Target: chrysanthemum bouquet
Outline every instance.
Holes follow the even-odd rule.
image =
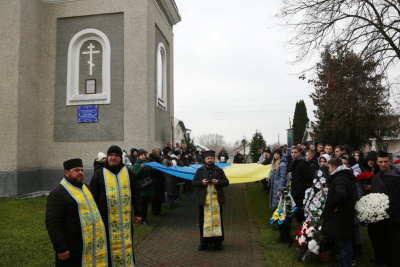
[[[389,205],[389,200],[388,196],[382,193],[372,193],[362,197],[356,204],[355,208],[357,212],[358,217],[361,222],[370,223],[378,222],[390,217],[387,212]]]

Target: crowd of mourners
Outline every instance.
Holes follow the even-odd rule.
[[[130,153],[125,158],[124,164],[131,169],[136,176],[141,187],[142,219],[141,224],[146,225],[151,225],[147,219],[149,203],[151,206],[151,215],[160,216],[162,204],[169,209],[174,208],[175,203],[181,203],[180,192],[186,193],[188,191],[192,191],[191,181],[174,176],[144,165],[147,162],[156,162],[169,167],[177,166],[181,167],[188,166],[192,164],[204,164],[204,154],[206,150],[198,151],[193,149],[189,152],[185,152],[177,142],[173,148],[171,142],[167,142],[165,149],[155,148],[150,152],[142,149],[131,148]],[[104,167],[107,157],[103,152],[99,152],[97,157],[94,162],[94,174],[98,170]],[[218,155],[219,162],[225,162],[230,158],[224,148]]]
[[[294,241],[291,231],[292,217],[295,218],[300,227],[298,236],[306,232],[306,228],[318,218],[321,222],[321,233],[336,243],[341,266],[356,266],[356,258],[364,255],[362,247],[363,238],[359,227],[368,227],[368,236],[370,240],[375,254],[371,261],[377,266],[400,266],[400,202],[400,160],[395,161],[393,165],[387,152],[370,151],[365,155],[361,150],[354,150],[348,145],[338,145],[334,147],[329,144],[310,145],[306,143],[291,147],[290,154],[286,145],[274,149],[259,147],[260,156],[258,162],[265,165],[271,164],[270,175],[263,181],[263,186],[261,190],[269,193],[270,207],[274,212],[271,219],[274,230],[279,231],[280,237],[276,242],[290,244]],[[372,193],[381,193],[387,195],[389,199],[388,218],[367,225],[359,220],[355,209],[356,203],[360,198]]]
[[[83,165],[81,159],[72,159],[64,162],[64,180],[49,194],[46,212],[46,225],[56,253],[56,267],[69,260],[74,267],[76,263],[91,261],[117,263],[123,257],[126,262],[134,262],[133,249],[130,244],[131,236],[120,233],[122,228],[128,233],[132,231],[129,224],[119,220],[130,213],[123,209],[129,209],[129,202],[133,203],[134,214],[133,222],[149,225],[147,218],[149,205],[153,215],[160,216],[162,204],[171,210],[181,199],[179,193],[193,190],[192,187],[199,187],[199,204],[200,226],[208,224],[209,210],[217,209],[218,223],[211,234],[206,227],[200,229],[202,239],[199,250],[209,249],[210,245],[222,251],[223,230],[222,219],[222,206],[225,202],[222,187],[229,185],[229,181],[218,166],[213,165],[216,157],[220,163],[228,163],[229,155],[223,147],[217,156],[214,151],[196,151],[184,152],[179,143],[173,147],[169,141],[164,149],[154,148],[149,154],[146,150],[132,148],[129,154],[116,146],[110,146],[106,155],[100,151],[94,162],[94,174],[90,183],[90,192],[83,183]],[[300,238],[313,236],[313,230],[337,244],[340,266],[354,266],[356,257],[363,256],[361,227],[368,227],[367,232],[375,254],[372,260],[376,266],[400,266],[400,198],[400,159],[392,163],[389,153],[370,151],[365,157],[361,150],[354,150],[348,145],[319,144],[315,145],[305,143],[289,148],[285,145],[278,148],[259,147],[260,156],[257,163],[270,166],[269,176],[262,180],[262,191],[269,193],[269,205],[273,212],[270,220],[275,230],[280,232],[278,243],[291,245],[296,240],[301,247],[306,242]],[[388,198],[387,216],[376,216],[375,220],[362,220],[360,212],[356,213],[356,202],[374,194],[382,195]],[[150,161],[169,167],[178,166],[182,167],[194,164],[206,164],[197,171],[193,181],[179,178],[146,165]],[[82,249],[82,237],[74,230],[75,235],[68,235],[72,228],[65,218],[69,219],[77,227],[83,213],[84,220],[95,220],[97,234],[91,238],[97,242],[95,248],[90,240],[83,241],[87,243]],[[316,254],[321,251],[321,243],[309,241],[308,250]],[[236,150],[233,163],[244,163],[244,156]],[[296,218],[299,228],[295,237],[292,232],[292,218]],[[128,252],[120,249],[123,237],[130,248]],[[89,200],[89,203],[97,203],[98,208],[79,204]],[[104,237],[110,235],[109,244],[105,248]],[[61,238],[60,232],[66,232],[65,238]],[[377,203],[377,209],[385,203]],[[129,188],[130,194],[122,193]],[[84,231],[93,232],[90,227]],[[91,249],[96,249],[96,253],[92,254]],[[107,250],[110,257],[105,258]],[[92,210],[90,217],[87,210]],[[132,220],[126,216],[125,221]],[[322,223],[316,226],[317,221]]]

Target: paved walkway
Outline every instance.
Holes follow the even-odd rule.
[[[224,188],[227,201],[227,205],[223,205],[223,215],[225,235],[225,241],[223,242],[224,250],[220,251],[212,249],[201,251],[197,250],[200,242],[198,220],[197,189],[195,188],[176,208],[171,210],[161,223],[143,240],[135,247],[136,266],[141,267],[165,266],[184,267],[195,267],[246,266],[258,267],[265,266],[265,259],[262,253],[259,242],[260,236],[259,231],[254,221],[254,216],[248,208],[249,204],[244,184],[235,184]]]

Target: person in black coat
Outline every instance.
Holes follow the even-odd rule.
[[[55,266],[69,266],[73,267],[78,266],[82,266],[83,243],[82,232],[86,225],[80,218],[80,211],[76,200],[69,192],[64,185],[60,183],[50,193],[47,200],[45,222],[48,233],[54,249],[56,252],[56,261]],[[70,184],[70,186],[78,188],[87,197],[82,188],[88,186],[83,183],[84,177],[82,159],[72,159],[64,162],[64,175],[66,182]],[[96,210],[97,214],[100,211]]]
[[[375,254],[376,265],[400,266],[400,215],[400,168],[391,164],[388,153],[384,152],[379,152],[377,155],[377,161],[380,171],[373,176],[371,183],[371,193],[381,193],[386,194],[389,198],[389,208],[387,211],[390,218],[374,223],[368,224],[368,232]]]
[[[130,222],[131,236],[133,236],[133,227],[132,223],[140,223],[141,221],[142,206],[141,195],[141,188],[139,183],[137,177],[130,168],[127,168],[125,166],[122,161],[122,149],[117,146],[111,146],[107,152],[107,159],[105,167],[94,174],[92,179],[90,185],[94,199],[98,207],[105,226],[108,240],[107,244],[110,251],[110,247],[109,222],[109,218],[108,205],[109,201],[107,191],[104,174],[106,170],[116,177],[122,174],[122,169],[126,168],[130,185],[130,205],[133,207],[134,213]],[[112,254],[108,252],[109,266],[111,266]],[[119,228],[124,228],[121,224]],[[133,259],[134,262],[134,255],[132,255]],[[121,203],[122,199],[118,202]],[[118,190],[122,190],[119,187]],[[118,247],[114,248],[118,250]]]
[[[315,150],[308,150],[306,153],[306,160],[309,166],[310,174],[313,175],[314,175],[317,170],[319,170],[319,166],[317,158],[315,157],[316,153]]]
[[[268,165],[272,163],[273,157],[273,156],[270,149],[268,148],[264,150],[265,156],[264,160],[260,163],[263,165]],[[261,191],[264,191],[269,192],[270,190],[270,186],[269,182],[265,179],[262,179],[261,181],[263,185]]]
[[[300,223],[305,219],[304,215],[303,204],[303,200],[305,196],[305,192],[307,188],[309,188],[312,184],[312,174],[310,172],[308,164],[305,158],[300,154],[300,150],[296,147],[292,147],[291,153],[293,160],[289,168],[289,172],[291,173],[291,182],[292,196],[296,204],[298,210],[295,214],[298,223]]]
[[[235,155],[234,158],[233,163],[239,163],[237,164],[244,163],[244,158],[242,154],[241,154],[239,150],[237,150]]]
[[[363,173],[364,172],[369,172],[373,175],[377,174],[380,170],[380,169],[377,163],[377,154],[379,154],[375,151],[369,151],[365,159],[360,167]],[[367,194],[369,193],[371,189],[371,185],[366,183],[363,184],[363,189],[366,195]]]
[[[93,165],[94,169],[94,170],[93,174],[94,173],[98,170],[103,168],[105,165],[106,160],[106,156],[103,152],[99,152],[98,155],[98,156],[94,161]]]
[[[215,151],[209,151],[204,152],[205,164],[197,170],[192,182],[192,186],[198,187],[199,222],[200,234],[200,242],[199,250],[203,250],[207,249],[209,244],[214,244],[214,247],[220,250],[223,250],[222,242],[224,239],[224,233],[222,217],[222,205],[226,204],[225,196],[223,191],[223,187],[228,186],[229,182],[222,169],[215,165]],[[215,210],[219,209],[220,229],[212,224],[211,225],[210,237],[204,237],[204,233],[203,229],[205,209],[210,209],[212,219],[216,217]],[[216,193],[217,197],[218,203],[214,203],[213,200],[210,196],[211,192]],[[214,187],[216,191],[213,191]]]
[[[352,170],[343,165],[341,159],[335,158],[328,161],[329,171],[331,175],[331,183],[329,186],[329,191],[324,210],[321,217],[323,219],[322,230],[322,234],[335,239],[338,243],[340,259],[340,266],[352,266],[353,252],[353,234],[356,198],[357,194],[355,186],[355,177],[353,174]]]
[[[161,213],[161,206],[165,201],[165,194],[164,194],[166,190],[165,185],[165,178],[164,173],[156,169],[152,168],[151,173],[151,177],[153,178],[154,190],[154,194],[152,200],[152,215],[159,216]],[[161,164],[161,160],[159,152],[159,150],[154,148],[148,158],[149,163],[150,162],[156,162]]]

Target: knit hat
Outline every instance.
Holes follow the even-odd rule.
[[[107,156],[108,156],[113,153],[114,153],[118,154],[122,159],[122,151],[120,147],[115,145],[114,145],[110,147],[107,152]]]
[[[64,170],[68,170],[78,167],[83,167],[83,164],[81,159],[79,158],[76,158],[68,160],[63,163],[64,169]]]
[[[208,150],[203,153],[204,157],[204,158],[209,157],[215,157],[215,151],[211,150]]]
[[[97,159],[100,161],[101,160],[104,158],[108,158],[107,157],[103,152],[99,152],[98,155]]]
[[[273,153],[273,154],[277,153],[281,156],[282,156],[282,152],[281,149],[277,148],[279,149],[276,149]]]
[[[139,149],[138,152],[137,156],[139,157],[140,155],[145,154],[146,156],[147,152],[147,151],[143,149]]]

